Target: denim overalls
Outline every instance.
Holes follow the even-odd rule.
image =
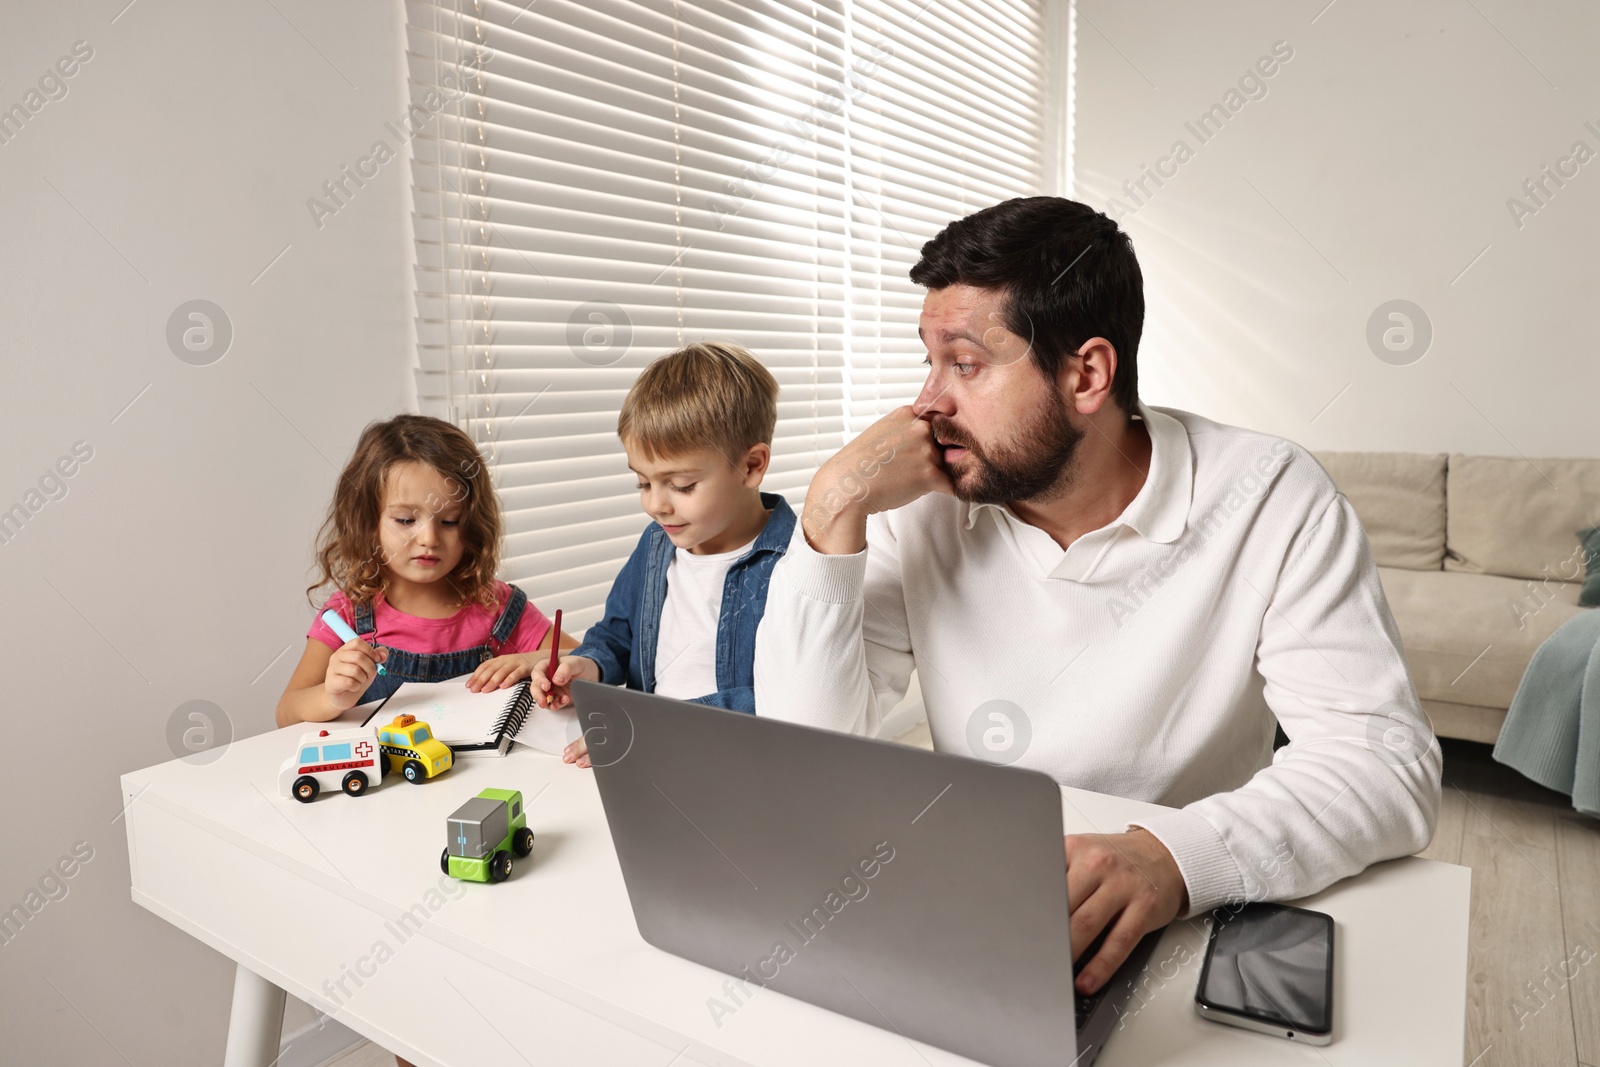
[[[386,645],[389,654],[383,665],[386,673],[377,675],[357,703],[363,703],[388,697],[405,681],[436,682],[472,673],[482,662],[493,657],[515,629],[527,604],[526,593],[519,587],[512,584],[510,597],[491,630],[489,643],[457,651],[430,653],[412,652]],[[375,638],[375,621],[372,603],[356,608],[353,628],[359,636],[370,641]]]

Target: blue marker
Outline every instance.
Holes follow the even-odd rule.
[[[334,610],[328,609],[321,616],[322,621],[345,642],[358,639],[358,635],[350,627]],[[377,674],[386,675],[385,667],[380,663],[377,667]]]

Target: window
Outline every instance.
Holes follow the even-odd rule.
[[[379,736],[380,743],[384,744],[388,744],[392,742],[391,734],[387,731],[380,731]]]
[[[521,806],[520,801],[515,801],[512,805],[511,814],[512,818],[517,818],[520,814]]]
[[[323,750],[323,758],[327,761],[347,761],[351,759],[351,745],[347,743],[340,744],[324,745]]]
[[[614,427],[626,389],[648,361],[692,340],[724,339],[746,344],[772,371],[782,387],[773,462],[764,486],[798,505],[817,466],[875,418],[914,397],[924,376],[915,326],[922,296],[906,275],[922,244],[949,221],[1001,200],[1043,191],[1050,144],[1044,130],[1046,0],[979,0],[957,5],[908,0],[544,0],[533,6],[490,0],[413,0],[408,6],[420,409],[456,421],[478,442],[494,472],[506,518],[503,578],[518,583],[547,614],[560,607],[574,630],[598,621],[610,583],[647,524]]]
[[[418,727],[412,733],[412,744],[419,744],[427,741],[431,739],[431,735],[428,729],[424,727]]]
[[[300,755],[300,763],[303,765],[313,764],[319,761],[317,746],[302,748]]]

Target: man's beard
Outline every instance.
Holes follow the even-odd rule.
[[[957,467],[943,463],[958,499],[975,504],[1002,504],[1014,501],[1047,501],[1065,490],[1072,480],[1074,455],[1085,433],[1070,423],[1065,405],[1057,394],[1025,421],[1009,446],[985,449],[937,415],[930,420],[934,435],[941,443],[966,448],[967,454]]]

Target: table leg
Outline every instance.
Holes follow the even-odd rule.
[[[286,992],[256,974],[241,963],[237,964],[225,1055],[223,1067],[272,1067],[279,1057]]]

